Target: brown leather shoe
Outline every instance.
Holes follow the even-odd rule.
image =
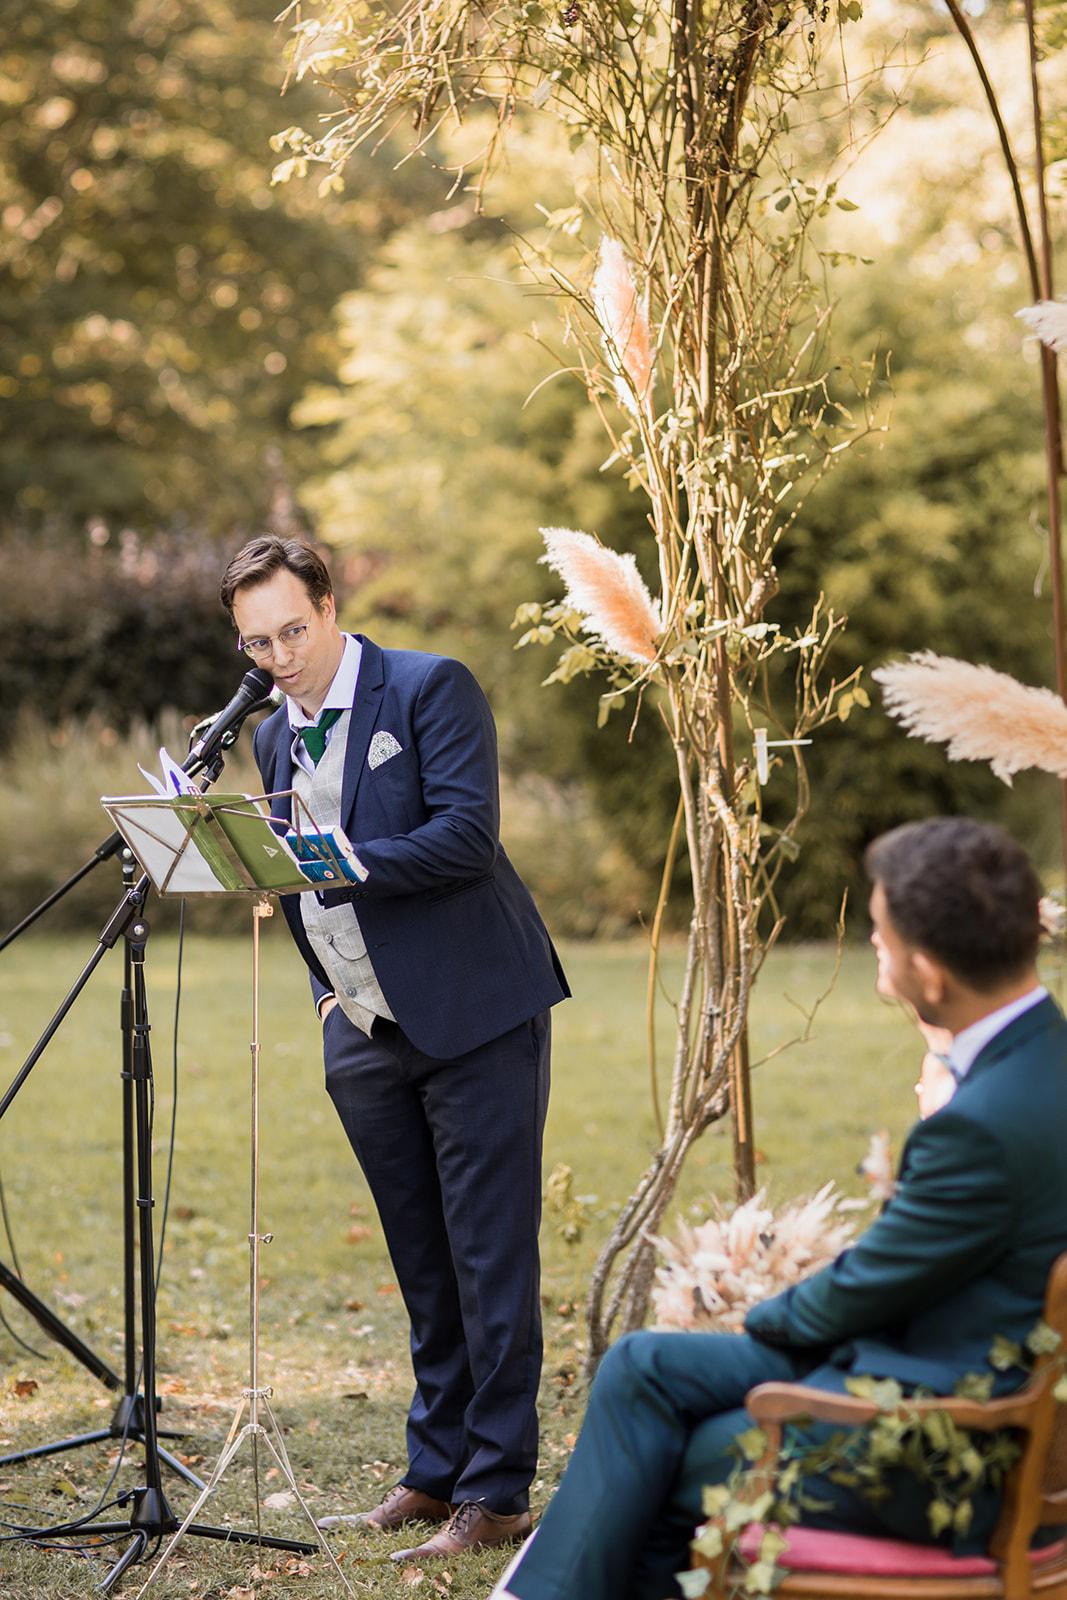
[[[446,1525],[419,1546],[391,1553],[393,1562],[412,1561],[454,1556],[489,1546],[519,1543],[533,1530],[529,1512],[507,1515],[496,1514],[477,1502],[463,1502]]]
[[[388,1490],[379,1504],[368,1512],[326,1517],[318,1520],[317,1527],[353,1526],[389,1532],[414,1522],[444,1523],[451,1519],[456,1509],[453,1505],[399,1482]]]

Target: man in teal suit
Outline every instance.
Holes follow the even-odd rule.
[[[752,1423],[742,1404],[750,1387],[778,1379],[842,1391],[851,1376],[874,1375],[948,1394],[966,1373],[988,1374],[999,1393],[1021,1385],[1026,1372],[993,1370],[988,1358],[997,1335],[1021,1344],[1039,1319],[1050,1265],[1067,1246],[1067,1022],[1036,979],[1040,886],[1026,854],[999,828],[950,817],[909,825],[876,840],[867,853],[879,992],[909,1002],[927,1030],[941,1030],[956,1088],[950,1102],[914,1128],[904,1148],[895,1196],[859,1241],[821,1271],[750,1311],[744,1335],[642,1332],[622,1338],[606,1356],[592,1390],[585,1423],[565,1477],[538,1530],[496,1592],[520,1600],[660,1600],[679,1592],[673,1575],[688,1565],[688,1542],[701,1515],[703,1486],[725,1480],[737,1463],[732,1441]],[[875,1504],[820,1477],[813,1487],[826,1508],[804,1518],[819,1525],[928,1541],[927,1490],[917,1479],[894,1480],[891,1499]],[[989,1490],[976,1497],[973,1527],[953,1545],[961,1553],[984,1549],[995,1521],[998,1497]]]

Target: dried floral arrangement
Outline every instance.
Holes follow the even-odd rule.
[[[791,1203],[775,1212],[766,1202],[764,1189],[731,1210],[717,1202],[710,1219],[693,1227],[682,1221],[675,1241],[658,1240],[661,1257],[652,1294],[653,1309],[658,1327],[683,1330],[740,1332],[747,1309],[767,1299],[831,1262],[854,1238],[855,1226],[844,1213],[866,1202],[849,1202],[830,1181],[809,1199]]]

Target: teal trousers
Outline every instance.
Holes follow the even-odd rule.
[[[763,1381],[801,1382],[842,1392],[846,1373],[764,1345],[746,1335],[644,1332],[624,1336],[606,1354],[591,1390],[586,1418],[561,1484],[543,1516],[537,1535],[508,1579],[507,1590],[519,1600],[663,1600],[681,1594],[673,1575],[689,1566],[689,1541],[702,1518],[703,1487],[726,1480],[739,1461],[732,1441],[754,1423],[742,1406],[748,1389]],[[819,1526],[871,1533],[886,1532],[869,1505],[851,1490],[819,1478],[807,1482],[823,1509],[803,1519]]]

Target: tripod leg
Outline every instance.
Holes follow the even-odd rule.
[[[143,1557],[148,1545],[148,1536],[142,1529],[133,1529],[131,1533],[131,1542],[124,1553],[112,1566],[107,1576],[97,1588],[97,1593],[106,1593],[115,1585],[130,1566]]]
[[[0,1262],[0,1288],[9,1292],[37,1321],[54,1340],[65,1348],[83,1365],[109,1388],[120,1389],[123,1382],[110,1366],[98,1356],[47,1306],[4,1263]]]
[[[9,1454],[0,1458],[0,1467],[45,1457],[87,1445],[108,1440],[112,1437],[110,1429],[98,1430]]]
[[[196,1489],[200,1490],[205,1487],[204,1481],[194,1472],[181,1461],[164,1448],[159,1446],[158,1453],[160,1460],[168,1466],[179,1476]]]

